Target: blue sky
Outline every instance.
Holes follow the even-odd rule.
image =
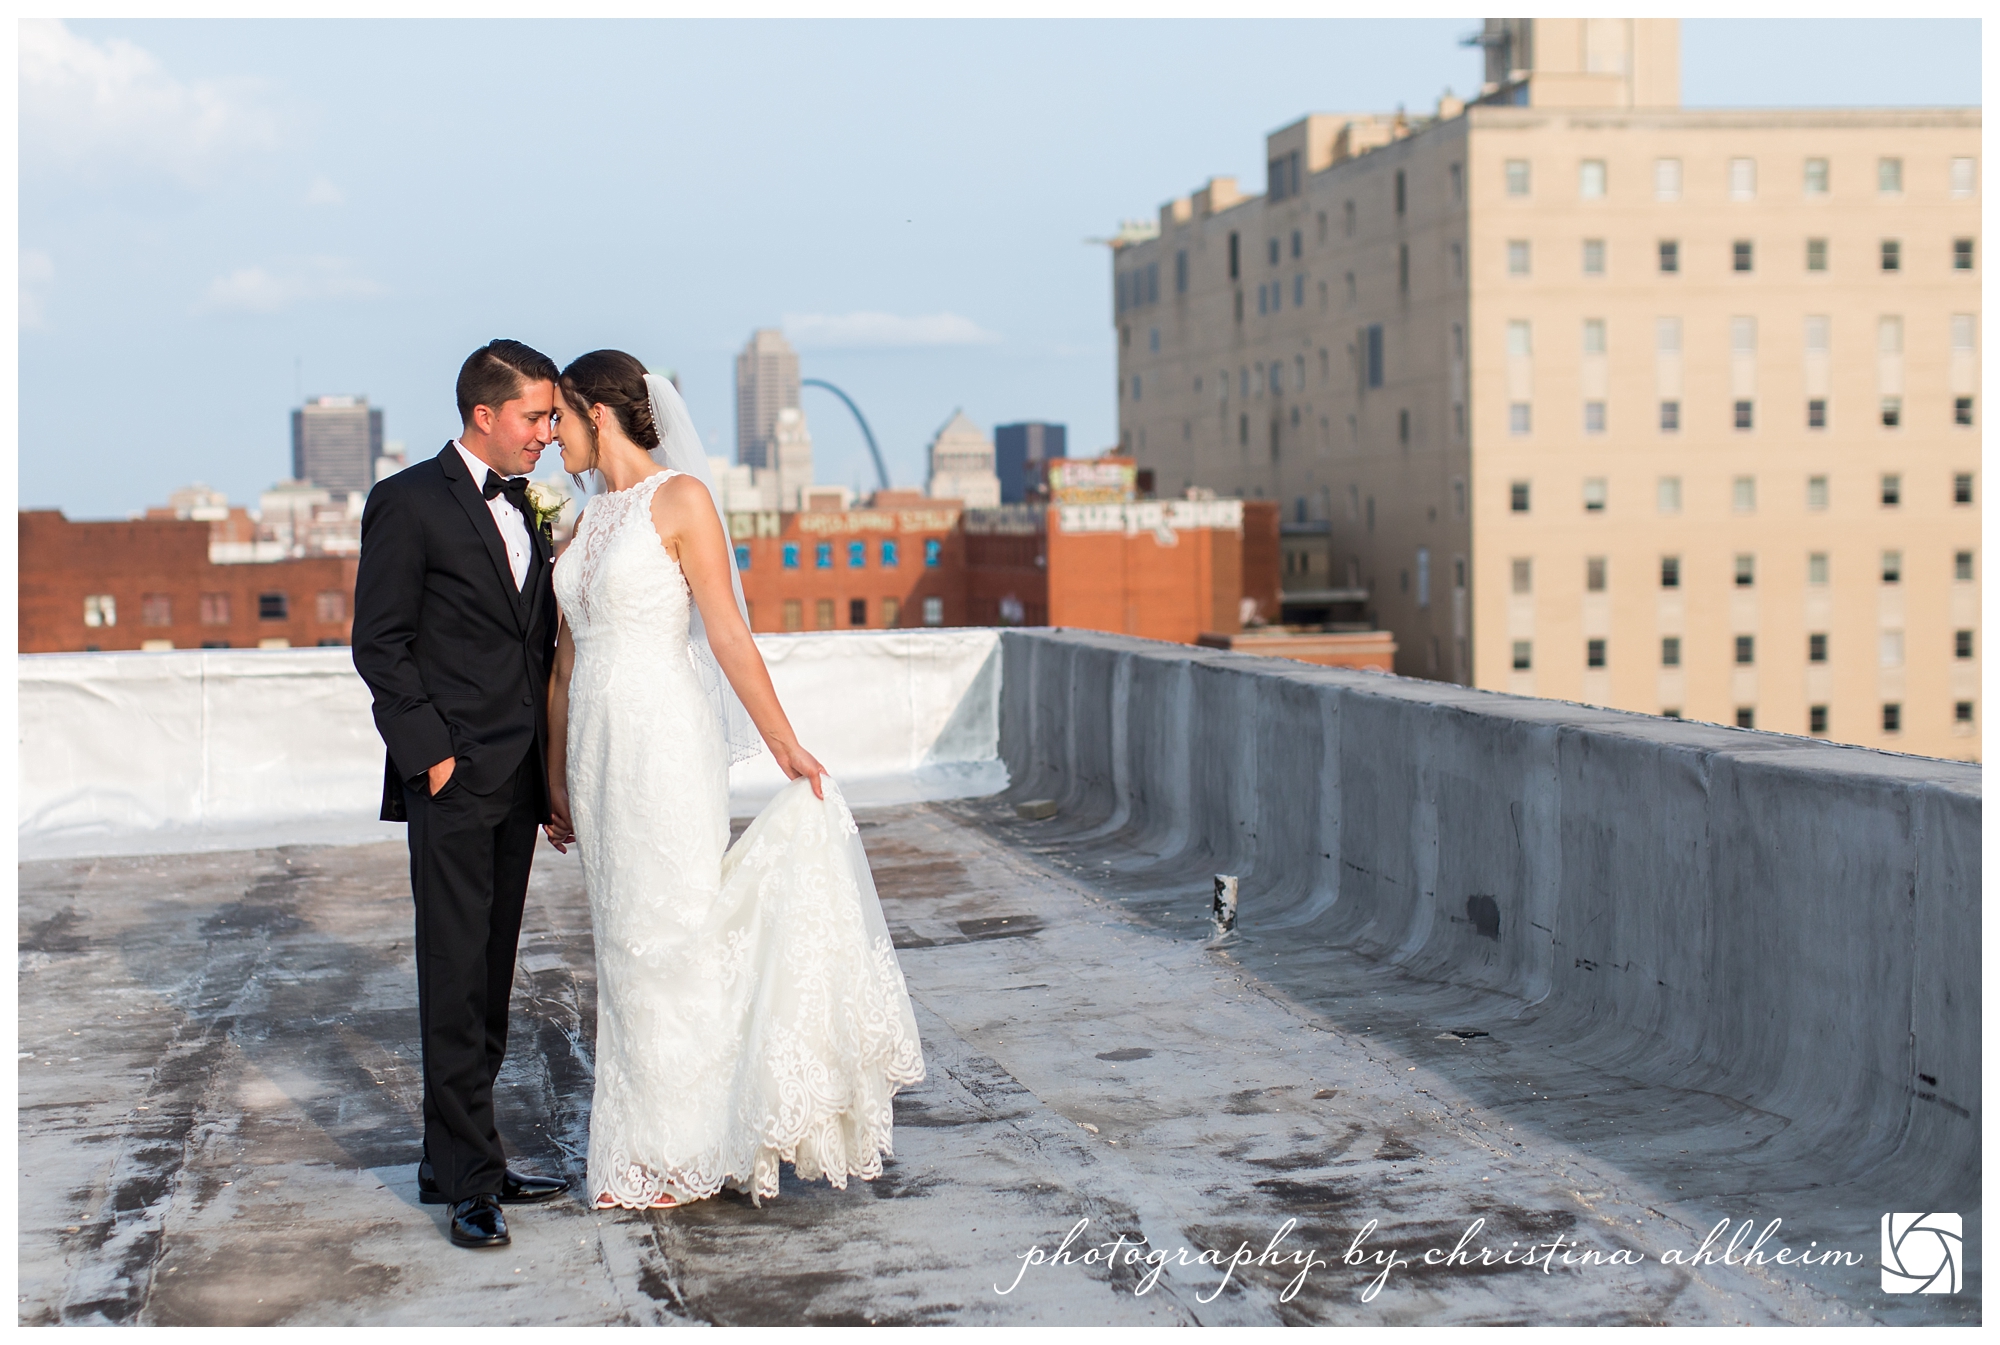
[[[1116,437],[1107,258],[1097,238],[1220,173],[1261,191],[1263,134],[1308,111],[1430,109],[1442,89],[1475,90],[1478,54],[1457,45],[1473,19],[1289,21],[81,21],[22,28],[20,503],[86,517],[123,516],[198,478],[245,502],[289,470],[288,412],[300,393],[364,393],[386,410],[387,436],[427,455],[456,431],[451,382],[466,352],[496,334],[527,340],[560,361],[607,344],[679,371],[698,426],[718,454],[733,446],[732,355],[756,326],[787,325],[810,375],[840,383],[869,415],[898,486],[919,485],[927,439],[960,406],[982,427],[1025,418],[1068,422],[1073,451],[1092,451]],[[1683,99],[1690,106],[1978,104],[1977,21],[1688,20],[1683,26]],[[859,433],[830,394],[806,390],[822,482],[872,486]]]

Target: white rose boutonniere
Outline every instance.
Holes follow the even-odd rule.
[[[528,484],[526,492],[526,502],[533,519],[534,527],[545,535],[551,532],[553,524],[570,502],[566,494],[545,482],[533,481]]]

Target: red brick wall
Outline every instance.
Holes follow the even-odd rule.
[[[208,560],[210,523],[195,521],[70,522],[58,511],[23,511],[19,516],[19,648],[22,653],[138,649],[148,640],[170,640],[176,648],[197,648],[207,643],[254,649],[263,639],[284,638],[293,646],[350,642],[355,566],[353,559],[307,559],[258,564],[213,565]],[[90,627],[85,622],[85,597],[108,594],[114,601],[115,625]],[[284,593],[287,616],[281,620],[259,619],[259,595]],[[204,594],[224,598],[229,618],[224,622],[204,622]],[[320,620],[319,594],[335,595],[336,619]],[[212,596],[207,607],[212,617],[218,605]]]
[[[1281,573],[1280,506],[1277,502],[1245,500],[1243,504],[1242,595],[1257,600],[1259,614],[1266,622],[1277,624],[1281,615]]]
[[[1151,532],[1066,534],[1056,527],[1048,534],[1049,624],[1115,632],[1180,643],[1193,643],[1203,631],[1237,632],[1242,576],[1242,534],[1205,528],[1179,530],[1173,546],[1162,546]]]

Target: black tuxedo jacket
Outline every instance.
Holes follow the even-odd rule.
[[[387,749],[381,818],[405,821],[404,788],[425,789],[428,767],[455,755],[454,782],[474,794],[489,794],[510,782],[526,753],[533,753],[546,821],[547,685],[554,653],[557,611],[551,585],[552,555],[547,537],[530,522],[531,558],[525,582],[517,592],[500,532],[480,488],[450,442],[436,457],[390,476],[373,486],[364,509],[352,634],[354,663],[373,693],[373,716]]]

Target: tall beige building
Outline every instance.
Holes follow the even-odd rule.
[[[1444,99],[1433,116],[1312,115],[1268,136],[1266,193],[1246,198],[1225,178],[1161,207],[1158,227],[1129,225],[1113,248],[1121,439],[1166,494],[1191,486],[1278,500],[1298,532],[1323,531],[1332,584],[1365,587],[1408,675],[1952,757],[1978,756],[1979,140],[1978,109],[1697,111],[1678,108],[1678,28],[1672,20],[1488,20],[1488,85],[1469,107]]]
[[[736,435],[738,464],[759,468],[776,467],[771,459],[772,439],[781,410],[800,406],[800,376],[798,356],[779,329],[758,329],[737,357],[736,366]]]

